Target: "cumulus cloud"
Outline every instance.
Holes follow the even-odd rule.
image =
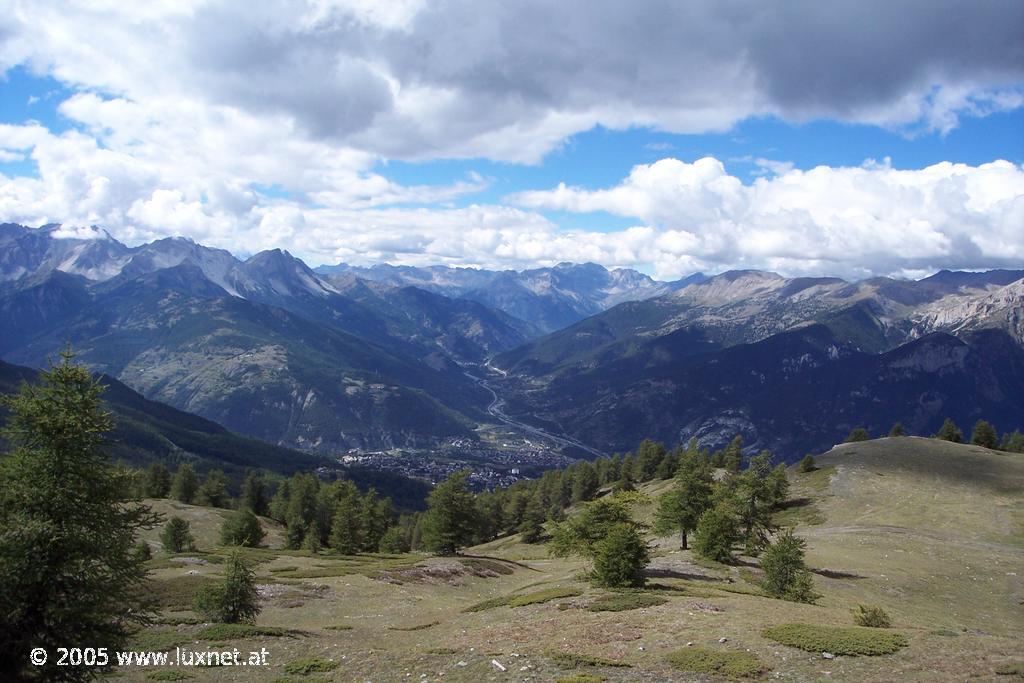
[[[886,162],[847,168],[820,167],[805,171],[776,166],[777,175],[759,178],[748,185],[728,173],[720,161],[709,157],[690,163],[671,158],[636,167],[619,185],[597,191],[560,185],[552,190],[523,192],[507,198],[510,202],[527,208],[582,212],[602,211],[639,220],[652,231],[645,253],[662,275],[678,275],[696,268],[715,271],[725,266],[766,268],[793,274],[837,274],[855,277],[876,273],[897,274],[924,269],[1017,266],[1024,261],[1024,167],[1001,161],[975,166],[943,162],[920,170],[896,170]]]

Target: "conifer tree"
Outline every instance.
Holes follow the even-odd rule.
[[[985,448],[994,449],[998,447],[998,435],[994,426],[990,423],[980,418],[974,425],[971,438],[971,443]]]
[[[938,439],[957,443],[961,443],[963,439],[963,435],[961,431],[950,418],[947,417],[936,435]]]
[[[269,499],[267,493],[267,488],[262,476],[257,472],[249,472],[244,479],[239,504],[240,508],[247,508],[252,511],[255,515],[264,516],[269,512]]]
[[[171,477],[167,467],[162,463],[156,462],[151,464],[146,474],[145,487],[145,495],[150,498],[166,498],[170,492],[171,486]]]
[[[86,680],[98,674],[97,667],[57,666],[57,647],[123,647],[131,628],[146,622],[147,611],[140,601],[146,569],[134,550],[138,530],[155,526],[160,518],[136,499],[126,498],[127,482],[122,472],[112,468],[103,447],[114,423],[100,401],[104,387],[83,367],[72,362],[73,354],[64,352],[60,362],[41,372],[37,386],[23,385],[17,394],[0,399],[8,419],[2,436],[10,450],[0,461],[0,680],[46,679]],[[52,654],[45,666],[30,666],[29,649],[42,647]]]
[[[817,469],[815,460],[812,454],[806,454],[799,464],[798,468],[800,472],[805,473],[811,472]]]
[[[898,437],[905,436],[906,434],[904,427],[901,422],[895,422],[891,428],[889,433],[889,437]]]
[[[476,509],[473,495],[468,488],[468,469],[453,474],[436,486],[428,496],[428,510],[424,517],[422,532],[424,545],[428,550],[443,555],[452,555],[472,541],[475,531],[475,517]]]
[[[584,461],[577,465],[573,474],[572,485],[572,503],[584,502],[592,499],[597,492],[599,487],[599,482],[596,471],[591,463]]]
[[[649,551],[646,543],[633,524],[621,523],[611,527],[605,536],[595,545],[594,554],[593,581],[596,585],[609,588],[642,587],[645,583],[644,569],[649,561]]]
[[[361,502],[354,486],[349,490],[344,492],[338,501],[331,525],[329,546],[341,554],[353,555],[359,552],[363,546],[363,530],[361,522]]]
[[[253,623],[261,610],[254,572],[244,561],[237,550],[230,553],[224,565],[223,576],[220,581],[212,585],[205,585],[195,599],[195,610],[210,620],[223,623]]]
[[[194,539],[191,533],[189,522],[180,517],[174,516],[168,520],[163,529],[160,536],[161,542],[164,550],[169,553],[176,553],[194,549]]]
[[[522,522],[519,526],[518,530],[524,543],[532,544],[540,542],[544,535],[544,524],[546,520],[546,516],[539,495],[535,495],[529,499],[524,513]]]
[[[266,535],[256,515],[249,508],[243,508],[230,514],[222,524],[220,532],[220,541],[222,545],[226,545],[250,547],[258,547]]]
[[[813,602],[818,596],[814,593],[811,575],[804,562],[804,550],[807,543],[794,535],[792,529],[788,529],[767,547],[761,561],[761,566],[765,576],[762,586],[768,594],[778,598],[799,602]]]
[[[741,436],[737,434],[724,451],[722,457],[722,465],[728,472],[737,473],[741,470],[742,464],[742,450],[743,440]]]
[[[197,492],[197,496],[200,503],[211,507],[224,508],[228,507],[229,498],[228,489],[228,481],[223,471],[219,470],[211,470]]]
[[[199,486],[198,480],[195,471],[189,463],[182,463],[178,468],[174,477],[171,490],[171,495],[174,499],[187,504],[194,503]]]
[[[694,551],[697,555],[714,561],[726,563],[732,561],[732,548],[741,536],[738,521],[734,512],[729,505],[723,502],[719,502],[713,507],[705,511],[698,520],[694,536]]]
[[[849,443],[867,441],[871,439],[869,432],[865,429],[861,427],[857,427],[852,430],[846,438],[844,442]]]
[[[684,454],[674,479],[672,488],[661,497],[655,515],[654,531],[659,534],[680,533],[681,549],[687,549],[688,533],[694,529],[700,516],[711,505],[711,488],[713,479],[705,460],[694,449]]]

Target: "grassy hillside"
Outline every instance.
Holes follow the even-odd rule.
[[[213,642],[246,651],[267,647],[270,665],[267,669],[178,669],[201,681],[528,680],[540,681],[726,680],[745,671],[763,679],[855,681],[1009,680],[995,670],[1021,659],[1024,537],[1024,457],[912,437],[845,445],[819,457],[820,470],[805,474],[792,471],[793,500],[779,520],[794,524],[809,544],[808,557],[822,598],[813,606],[765,598],[759,591],[757,560],[745,557],[735,566],[708,564],[679,549],[675,538],[655,539],[648,588],[638,593],[612,593],[591,587],[581,576],[582,562],[549,558],[542,546],[524,545],[513,535],[473,549],[461,558],[429,558],[421,555],[344,557],[269,550],[251,550],[266,602],[258,626],[281,629],[237,639],[192,624],[162,625],[141,637],[143,643],[185,643],[187,647],[213,649]],[[881,605],[893,616],[893,629],[867,631],[874,644],[905,637],[907,645],[888,655],[824,657],[772,641],[762,631],[791,622],[849,628],[857,603]],[[187,621],[191,591],[220,572],[215,561],[197,568],[171,566],[158,555],[153,562],[167,620]],[[643,489],[653,500],[635,511],[644,518],[667,485],[659,481]],[[115,675],[123,680],[146,680],[144,671],[121,668]],[[199,508],[197,528],[213,524]]]

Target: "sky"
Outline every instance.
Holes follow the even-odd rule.
[[[919,277],[939,269],[1024,268],[1024,2],[927,0],[769,3],[735,0],[504,2],[321,0],[278,2],[60,2],[2,0],[0,31],[0,222],[102,227],[130,246],[175,234],[243,256],[280,247],[311,263],[447,265],[519,269],[572,261],[635,268],[663,279],[749,267],[796,275]]]

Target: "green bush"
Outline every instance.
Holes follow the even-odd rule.
[[[800,462],[798,468],[801,473],[806,473],[811,472],[817,469],[815,460],[812,454],[807,454]]]
[[[648,545],[632,525],[620,524],[611,528],[606,537],[597,543],[595,547],[593,578],[594,583],[600,586],[611,588],[622,587],[642,587],[646,581],[643,571],[649,559]]]
[[[668,602],[667,598],[646,593],[619,593],[602,596],[590,604],[587,609],[592,612],[616,612],[658,606]]]
[[[871,439],[869,432],[863,428],[859,427],[853,429],[847,437],[845,442],[848,443],[867,441]]]
[[[668,654],[666,658],[672,666],[683,671],[712,675],[720,675],[728,677],[753,677],[758,675],[766,669],[757,657],[749,653],[736,651],[718,650],[696,647],[689,647]]]
[[[855,623],[859,626],[865,627],[884,628],[889,628],[891,625],[891,620],[889,616],[881,607],[873,606],[859,605],[857,609],[853,610]]]
[[[881,655],[894,653],[907,645],[907,638],[901,633],[870,628],[856,627],[837,627],[796,623],[788,623],[764,629],[762,636],[779,643],[814,653],[827,652],[844,655]]]
[[[508,596],[501,596],[499,597],[491,598],[474,604],[467,607],[462,610],[463,613],[470,613],[483,611],[509,605],[510,597]]]
[[[727,563],[732,560],[732,547],[739,540],[740,532],[737,520],[732,511],[725,505],[720,504],[704,512],[699,518],[694,536],[694,552],[700,557],[718,562]]]
[[[234,551],[230,554],[226,563],[223,578],[218,582],[205,585],[196,597],[194,605],[195,611],[214,621],[225,623],[253,623],[260,611],[259,598],[255,585],[254,572],[242,559],[238,552]]]

